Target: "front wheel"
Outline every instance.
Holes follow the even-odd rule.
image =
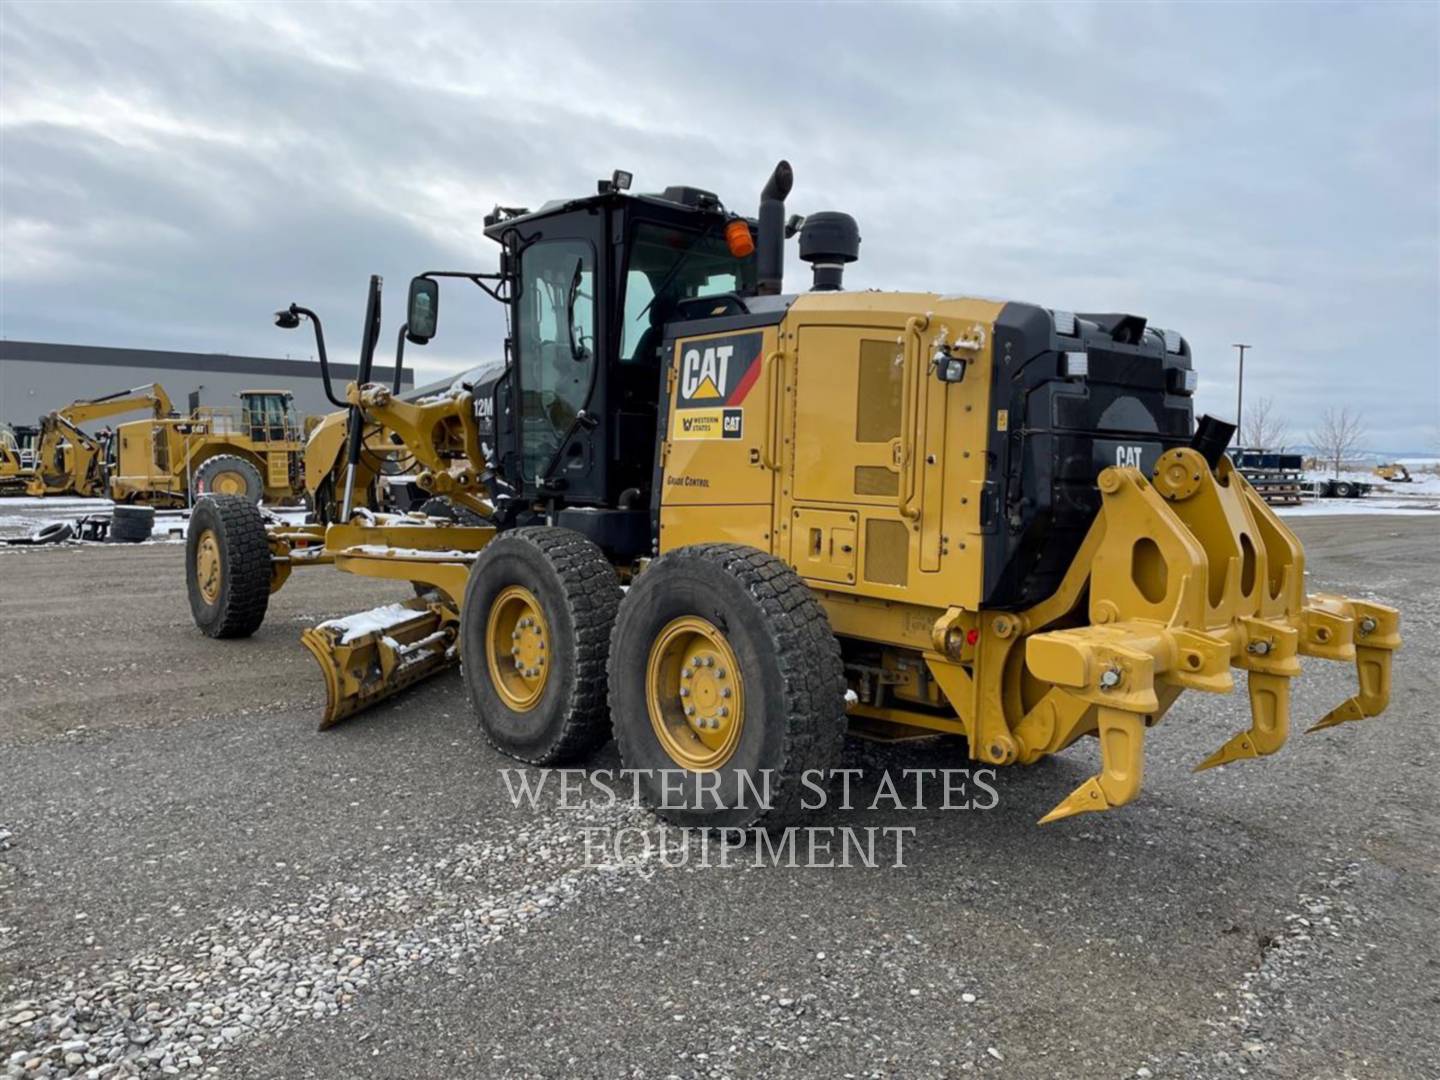
[[[196,496],[211,495],[243,496],[255,504],[261,503],[264,493],[264,481],[258,468],[250,461],[237,455],[221,454],[208,459],[199,466],[193,477]]]
[[[644,802],[663,818],[679,825],[744,828],[762,822],[768,826],[793,819],[802,808],[803,781],[822,788],[839,757],[845,731],[843,670],[839,646],[818,599],[792,569],[772,555],[740,544],[705,544],[677,549],[654,561],[637,579],[622,602],[611,646],[609,682],[612,721],[624,768],[636,770],[638,790]]]
[[[571,530],[549,527],[510,529],[484,547],[469,576],[462,608],[461,649],[464,678],[480,728],[490,743],[511,757],[540,766],[582,761],[610,737],[604,685],[611,631],[621,596],[617,574],[600,549],[586,537]]]
[[[269,545],[260,511],[245,495],[216,495],[199,499],[192,513],[186,539],[187,589],[194,623],[211,638],[249,637],[264,622],[272,577]]]

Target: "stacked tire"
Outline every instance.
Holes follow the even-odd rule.
[[[151,507],[142,507],[118,505],[113,508],[107,540],[112,543],[137,543],[149,540],[153,532],[156,511]]]

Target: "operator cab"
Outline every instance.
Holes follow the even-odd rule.
[[[294,441],[300,439],[301,425],[293,404],[293,395],[290,391],[274,390],[244,390],[237,395],[241,401],[241,420],[243,428],[253,442]]]
[[[537,501],[547,506],[556,523],[582,527],[606,548],[649,547],[648,496],[653,477],[658,403],[663,375],[663,326],[700,301],[707,312],[745,311],[742,295],[755,292],[753,223],[727,212],[715,194],[690,187],[672,187],[659,194],[627,194],[628,177],[619,174],[591,197],[547,204],[536,212],[499,210],[487,218],[486,234],[503,246],[502,270],[509,279],[507,369],[493,389],[497,471],[513,495],[512,509],[526,509]],[[576,507],[584,507],[584,519],[573,519]],[[618,515],[601,525],[596,515]]]

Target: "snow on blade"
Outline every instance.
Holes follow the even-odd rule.
[[[347,644],[369,633],[377,631],[383,632],[423,614],[400,603],[392,603],[341,618],[322,622],[317,629],[338,629],[342,631],[341,644]]]

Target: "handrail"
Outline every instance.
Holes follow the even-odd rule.
[[[776,351],[769,354],[764,361],[764,373],[769,401],[770,414],[766,419],[763,447],[761,454],[763,464],[773,471],[778,471],[780,466],[778,450],[781,438],[780,432],[783,428],[781,416],[781,385],[778,377],[782,369],[782,352]]]
[[[918,470],[917,466],[919,439],[920,388],[925,376],[923,368],[923,344],[920,335],[929,326],[929,316],[921,315],[908,318],[902,338],[903,378],[902,385],[901,462],[902,482],[899,487],[898,505],[902,516],[912,519],[919,516],[919,506],[913,506],[918,488]]]

